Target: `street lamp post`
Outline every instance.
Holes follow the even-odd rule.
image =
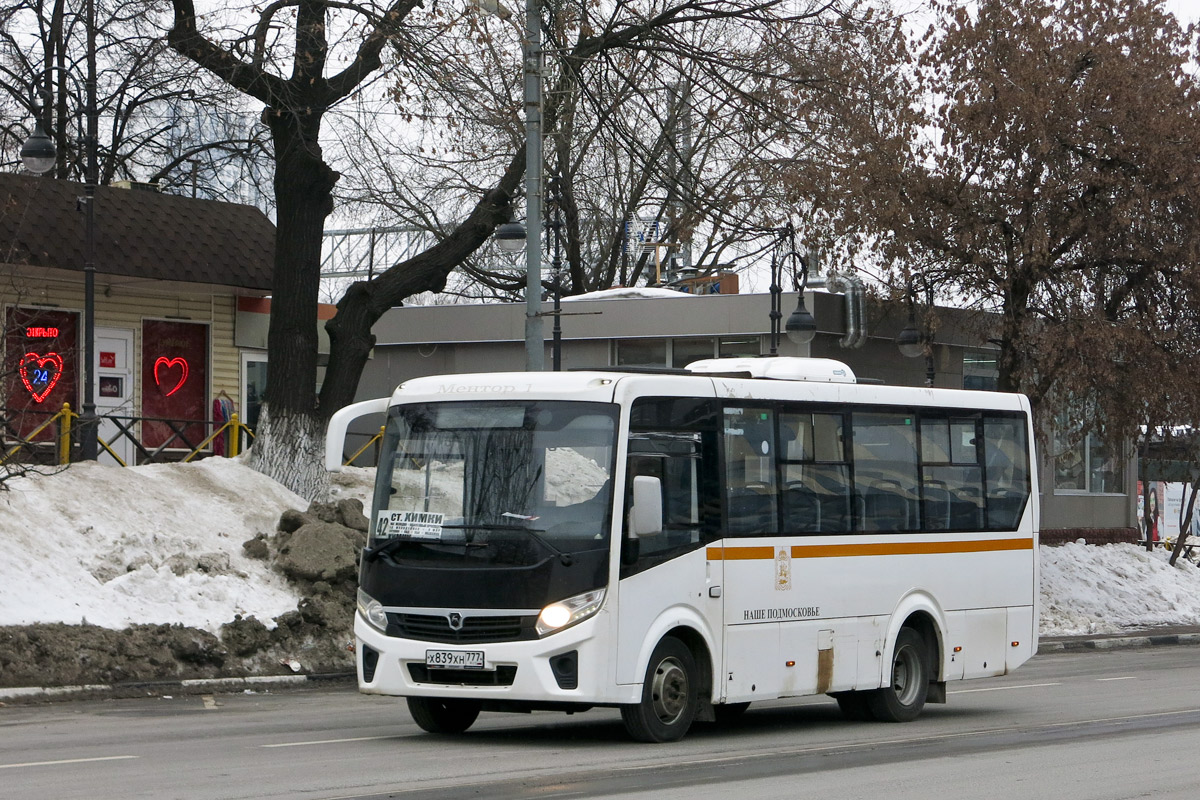
[[[98,137],[97,74],[94,0],[87,0],[85,13],[86,53],[85,107],[86,125],[85,143],[86,149],[86,170],[83,202],[85,214],[84,285],[84,391],[80,430],[80,456],[82,460],[94,460],[98,457],[97,420],[95,410],[94,362],[95,358],[95,218],[94,203],[98,178]],[[26,168],[32,173],[42,175],[53,169],[56,159],[53,143],[46,134],[39,119],[35,124],[34,132],[22,147],[21,156]]]
[[[782,288],[781,281],[784,270],[791,270],[793,287],[798,293],[797,307],[790,314],[784,327],[785,333],[789,340],[798,344],[807,344],[814,339],[816,332],[815,317],[806,309],[804,295],[808,278],[807,265],[795,248],[795,232],[790,224],[783,229],[772,253],[770,294],[771,300],[770,320],[771,324],[769,355],[776,356],[778,352],[781,313]]]
[[[542,371],[544,367],[544,336],[541,312],[541,235],[543,176],[541,93],[542,48],[541,43],[541,20],[542,0],[525,0],[525,40],[523,49],[524,75],[524,94],[526,133],[526,200],[528,227],[526,242],[526,310],[525,331],[526,371]]]

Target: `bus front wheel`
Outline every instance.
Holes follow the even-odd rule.
[[[913,629],[907,627],[900,629],[893,652],[889,681],[881,688],[870,693],[868,697],[868,707],[875,719],[888,722],[908,722],[916,719],[923,709],[929,688],[930,676],[930,660],[927,646],[922,636]]]
[[[681,740],[692,724],[697,711],[699,690],[695,660],[689,648],[681,641],[673,637],[665,637],[656,647],[649,662],[639,703],[621,707],[622,718],[629,735],[636,740],[647,742],[668,742]]]
[[[444,734],[456,734],[464,732],[476,721],[482,707],[478,701],[452,699],[417,697],[407,697],[407,703],[409,711],[417,725],[426,732]]]

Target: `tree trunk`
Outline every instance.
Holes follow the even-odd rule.
[[[269,376],[264,396],[264,407],[250,461],[253,467],[310,500],[323,498],[327,481],[323,461],[323,428],[328,415],[318,409],[316,393],[318,336],[317,319],[320,279],[321,240],[325,219],[333,209],[332,190],[339,175],[325,164],[317,140],[320,125],[316,114],[268,109],[266,115],[275,147],[276,163],[274,185],[278,208],[272,283],[272,301],[268,334]],[[286,451],[276,450],[276,440],[289,444]],[[292,448],[291,442],[304,443]]]
[[[329,492],[329,476],[324,467],[324,444],[325,422],[314,414],[303,414],[278,410],[265,403],[261,409],[254,443],[249,452],[248,464],[254,469],[267,475],[307,500],[327,500]]]

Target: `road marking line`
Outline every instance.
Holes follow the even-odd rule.
[[[1062,685],[1056,682],[1054,683],[1047,683],[1005,686],[972,689],[958,690],[947,692],[947,694],[957,694],[987,692],[1016,689],[1037,688]]]
[[[1125,676],[1121,677],[1116,677],[1095,679],[1099,682],[1115,681],[1128,680],[1133,680],[1138,678],[1138,676]]]
[[[359,737],[339,739],[296,742],[283,743],[260,745],[261,748],[279,748],[318,745],[348,743],[366,741],[403,738],[398,736],[371,736],[369,737]]]
[[[130,755],[122,755],[120,756],[100,757],[58,760],[52,761],[29,762],[0,765],[0,769],[60,765],[108,761],[136,759],[140,756]]]
[[[202,695],[203,706],[205,710],[217,710],[218,706],[213,695]]]
[[[677,762],[673,762],[673,766],[697,766],[787,756],[803,756],[835,751],[851,751],[889,745],[926,744],[953,739],[979,737],[998,734],[1037,731],[1099,723],[1132,721],[1200,713],[1200,707],[1172,711],[1104,718],[1089,719],[1024,727],[1005,727],[910,738],[897,738],[833,744],[787,750],[735,754]],[[651,764],[609,768],[614,772],[634,772],[661,769],[662,764]],[[418,789],[393,792],[398,796]]]

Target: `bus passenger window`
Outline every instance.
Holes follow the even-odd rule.
[[[987,529],[992,530],[1015,530],[1019,524],[1030,495],[1030,489],[1026,456],[1027,452],[1024,419],[1019,417],[1004,418],[984,417],[984,458],[986,470],[986,484]]]
[[[862,517],[861,530],[871,532],[913,531],[919,529],[918,508],[918,470],[915,420],[911,414],[900,412],[875,413],[871,412],[854,412],[853,418],[854,483],[857,500]]]
[[[776,446],[773,411],[765,408],[726,407],[723,414],[726,491],[726,507],[729,535],[744,536],[768,535],[778,532],[776,473]]]
[[[779,415],[781,435],[785,431],[794,432],[794,439],[781,443],[786,453],[782,467],[782,533],[845,533],[850,531],[852,523],[851,512],[849,471],[846,463],[842,432],[844,418],[842,414],[785,412]]]

